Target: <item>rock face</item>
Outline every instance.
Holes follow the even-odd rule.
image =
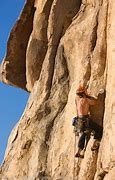
[[[32,0],[26,2],[23,10],[19,18],[12,29],[9,37],[6,55],[2,64],[2,81],[8,84],[10,84],[21,88],[26,89],[26,51],[28,43],[29,38],[33,27],[33,18],[35,9],[34,6],[34,0]]]
[[[10,135],[3,163],[0,172],[0,179],[17,180],[70,180],[115,180],[115,125],[114,121],[115,117],[115,98],[113,94],[115,87],[115,63],[114,58],[115,40],[114,36],[115,26],[115,0],[37,0],[32,2],[27,1],[25,11],[25,6],[18,21],[11,32],[8,43],[7,54],[1,66],[1,74],[3,82],[26,89],[31,92],[30,97],[25,110],[19,122]],[[71,119],[76,116],[75,97],[76,88],[81,82],[85,85],[88,84],[88,93],[92,96],[98,98],[96,105],[90,109],[93,120],[103,127],[103,134],[99,150],[92,152],[91,147],[94,142],[93,136],[90,140],[86,149],[84,159],[74,159],[75,148],[75,141]],[[20,30],[24,26],[25,30],[22,35]],[[99,95],[100,88],[106,90]],[[21,48],[22,40],[23,39],[24,48]],[[35,14],[33,4],[36,9]],[[11,48],[15,45],[15,49]]]

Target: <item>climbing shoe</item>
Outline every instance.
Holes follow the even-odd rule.
[[[91,148],[92,151],[98,150],[100,145],[100,141],[99,140],[95,140],[93,146]]]
[[[84,158],[84,155],[79,154],[81,153],[76,153],[75,156],[77,158]]]

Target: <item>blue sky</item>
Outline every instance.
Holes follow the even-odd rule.
[[[2,161],[7,143],[8,137],[11,132],[12,129],[20,118],[22,114],[24,109],[29,95],[26,91],[10,86],[4,84],[0,82],[0,165]],[[8,38],[10,31],[14,24],[21,11],[23,6],[25,2],[25,0],[1,0],[0,3],[0,63],[1,63],[3,58],[6,51],[6,47]]]

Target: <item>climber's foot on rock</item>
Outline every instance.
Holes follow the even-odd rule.
[[[79,154],[81,153],[76,153],[75,156],[77,158],[84,158],[84,155]]]
[[[100,145],[100,142],[97,140],[96,139],[92,147],[91,148],[92,151],[98,150]]]

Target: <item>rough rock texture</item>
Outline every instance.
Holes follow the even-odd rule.
[[[54,59],[56,55],[57,48],[59,44],[60,39],[65,31],[69,25],[73,16],[77,13],[79,9],[80,3],[75,0],[68,1],[64,0],[48,0],[39,0],[41,1],[36,1],[36,11],[34,19],[34,25],[32,34],[31,34],[27,50],[27,56],[26,60],[27,64],[26,68],[27,68],[26,74],[27,80],[27,87],[29,91],[31,91],[33,87],[34,83],[38,79],[40,75],[41,69],[44,59],[50,58],[50,61],[52,61],[52,67],[54,63]]]
[[[24,88],[22,89],[26,89],[26,51],[28,42],[33,26],[33,18],[35,9],[34,6],[34,0],[29,1],[27,0],[25,4],[24,8],[19,18],[12,29],[9,37],[6,55],[2,64],[2,81],[8,84],[15,85],[13,86]]]
[[[21,77],[21,74],[16,67],[15,80],[12,82],[10,74],[15,70],[13,65],[5,69],[5,74],[9,74],[7,77],[2,75],[5,83],[12,84],[23,88],[27,87],[27,91],[31,91],[30,97],[25,110],[19,122],[13,130],[10,136],[4,159],[0,172],[0,179],[17,180],[93,180],[115,180],[115,125],[114,121],[115,117],[115,99],[113,94],[115,86],[115,63],[114,59],[115,43],[114,33],[115,29],[115,0],[57,0],[36,0],[35,5],[36,9],[33,22],[33,29],[31,35],[27,33],[29,37],[28,46],[26,41],[27,48],[26,55],[23,66],[25,67],[24,75],[18,82],[16,78]],[[76,115],[75,98],[75,90],[79,83],[88,84],[88,93],[94,97],[98,98],[96,106],[91,108],[91,114],[95,122],[103,126],[103,135],[100,146],[99,151],[92,152],[91,147],[94,142],[93,136],[90,140],[86,149],[84,159],[74,159],[75,148],[75,141],[71,119]],[[18,68],[19,53],[15,52],[15,60]],[[23,87],[19,82],[25,78],[25,83]],[[100,89],[104,89],[104,92],[98,96]],[[12,56],[12,51],[8,51],[7,56]],[[12,59],[8,59],[8,65],[12,64]],[[8,46],[13,42],[9,38]],[[14,46],[18,48],[19,42]],[[28,31],[28,25],[24,28]],[[1,67],[6,63],[6,59]],[[15,37],[16,32],[12,33]],[[17,77],[17,71],[20,76]],[[30,28],[32,30],[32,22]],[[20,24],[18,28],[22,28]],[[31,22],[28,19],[27,23]]]

